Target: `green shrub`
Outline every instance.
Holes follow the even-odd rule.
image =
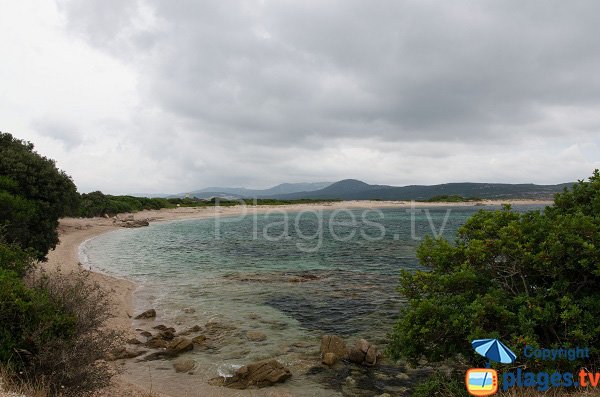
[[[469,395],[466,390],[464,380],[464,378],[460,378],[456,376],[451,377],[441,373],[435,373],[421,383],[416,386],[412,394],[412,397],[468,397]]]
[[[30,253],[23,250],[15,244],[8,244],[4,242],[4,238],[0,236],[0,269],[8,270],[16,273],[19,277],[23,277],[34,265],[34,261]]]
[[[90,281],[87,273],[63,274],[59,272],[50,274],[30,274],[25,283],[13,272],[1,269],[0,274],[0,363],[15,384],[42,385],[50,390],[52,395],[73,396],[86,395],[108,384],[113,373],[106,362],[101,360],[110,352],[123,343],[121,334],[104,326],[112,308],[107,292],[98,285]]]
[[[54,161],[35,153],[33,144],[16,139],[10,134],[0,133],[0,227],[4,227],[7,240],[18,244],[22,247],[33,249],[38,259],[44,259],[48,251],[56,246],[58,242],[58,235],[56,231],[59,217],[74,213],[78,205],[79,196],[76,192],[76,188],[70,177],[56,168]]]
[[[475,364],[483,364],[483,359],[473,353],[469,341],[479,338],[499,338],[518,352],[526,344],[539,347],[590,346],[594,361],[598,359],[600,336],[600,239],[600,174],[596,171],[588,182],[580,181],[572,189],[556,195],[554,206],[541,211],[517,213],[506,207],[498,211],[479,211],[460,228],[454,245],[443,239],[426,239],[418,249],[418,258],[428,271],[402,272],[399,291],[409,300],[392,332],[389,352],[392,357],[405,357],[415,362],[423,356],[431,362],[462,355]],[[552,362],[553,368],[576,368],[581,362]],[[529,361],[528,366],[545,365]]]
[[[14,271],[0,269],[0,362],[6,366],[15,370],[23,371],[31,365],[32,360],[47,344],[56,339],[68,339],[75,333],[75,318],[62,310],[59,302],[53,302],[45,291],[27,287]]]

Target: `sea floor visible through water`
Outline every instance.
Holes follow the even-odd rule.
[[[419,268],[415,249],[426,235],[436,235],[452,240],[458,229],[479,207],[437,207],[426,210],[394,209],[273,213],[233,218],[186,220],[152,224],[144,228],[112,231],[87,241],[81,248],[82,262],[98,271],[133,281],[138,287],[134,295],[136,312],[154,307],[159,315],[151,322],[135,319],[133,327],[146,330],[159,323],[181,330],[208,323],[219,329],[218,343],[206,349],[190,352],[185,356],[195,360],[197,366],[193,375],[175,373],[170,363],[163,360],[126,364],[131,378],[145,378],[150,371],[158,390],[177,396],[193,396],[194,385],[207,382],[210,378],[227,375],[241,365],[261,359],[275,358],[291,368],[293,376],[284,387],[296,396],[374,396],[385,392],[402,396],[424,373],[420,370],[409,371],[403,367],[385,363],[374,370],[345,365],[330,369],[320,366],[319,345],[321,337],[326,334],[340,335],[350,344],[357,338],[367,339],[383,350],[403,301],[396,290],[400,269],[414,270]],[[248,330],[264,334],[264,340],[249,341]],[[519,206],[516,210],[536,209],[540,206]]]

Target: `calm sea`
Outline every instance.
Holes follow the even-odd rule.
[[[147,371],[153,371],[153,378],[164,386],[165,391],[181,391],[181,395],[193,395],[193,384],[230,371],[236,366],[260,359],[274,357],[292,367],[295,375],[286,387],[298,395],[372,395],[385,392],[395,393],[393,382],[365,383],[364,389],[343,387],[315,369],[320,337],[329,332],[351,340],[358,337],[365,338],[383,348],[403,300],[396,290],[400,269],[417,269],[416,248],[425,235],[440,235],[452,241],[458,229],[475,211],[497,207],[468,207],[437,207],[410,212],[406,208],[373,210],[272,213],[241,218],[189,220],[154,224],[145,228],[120,230],[104,234],[86,242],[81,251],[84,262],[98,271],[134,281],[139,287],[134,295],[136,309],[156,308],[158,315],[155,324],[163,323],[180,329],[213,321],[234,326],[237,331],[227,334],[218,349],[190,353],[201,370],[194,376],[177,374],[164,361],[152,362],[142,371],[132,365],[131,371],[141,379]],[[264,342],[251,342],[242,337],[249,330],[262,332],[268,337]],[[540,208],[535,206],[516,206],[516,211]],[[149,328],[146,323],[136,322],[135,327]]]

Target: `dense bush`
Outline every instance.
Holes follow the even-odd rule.
[[[596,171],[589,181],[579,181],[572,189],[556,195],[555,205],[542,211],[516,213],[506,207],[498,211],[480,211],[466,222],[460,229],[454,245],[443,239],[426,239],[418,250],[418,258],[428,271],[402,272],[399,291],[409,299],[393,332],[389,350],[393,358],[404,357],[414,362],[423,357],[431,361],[460,356],[467,358],[472,364],[482,364],[482,359],[474,355],[470,345],[471,339],[497,337],[518,351],[525,344],[547,348],[566,346],[588,346],[592,349],[593,359],[597,360],[600,335],[600,174]],[[561,362],[559,367],[577,366],[582,363]],[[527,362],[531,366],[537,363]]]
[[[127,196],[118,196],[106,195],[99,191],[81,195],[80,204],[77,211],[77,215],[84,217],[91,217],[107,215],[115,215],[120,213],[135,212],[139,211],[174,207],[175,205],[171,203],[166,199],[160,198],[151,198]]]
[[[0,361],[10,368],[16,370],[23,370],[28,367],[31,358],[36,356],[47,344],[56,339],[69,339],[74,331],[75,318],[67,313],[62,311],[59,303],[52,301],[45,291],[30,288],[25,285],[15,272],[0,268]]]
[[[70,214],[77,208],[78,195],[75,186],[70,177],[56,168],[54,161],[35,153],[33,144],[16,139],[11,134],[0,133],[0,227],[3,226],[7,241],[19,244],[22,248],[33,248],[38,259],[43,259],[49,250],[55,247],[58,241],[57,229],[59,217]]]
[[[60,307],[60,314],[68,317],[69,323],[62,329],[68,329],[69,333],[58,334],[40,346],[36,354],[31,356],[25,364],[22,377],[29,383],[42,380],[55,394],[59,392],[64,396],[80,396],[89,394],[98,389],[108,385],[114,370],[103,360],[108,354],[123,344],[123,338],[120,332],[106,328],[106,321],[110,318],[113,305],[108,292],[98,284],[90,280],[90,274],[85,272],[68,274],[58,272],[46,275],[38,273],[27,278],[27,286],[44,294],[53,306]]]
[[[111,370],[102,359],[123,342],[118,332],[106,329],[105,322],[110,316],[110,305],[108,295],[99,285],[92,283],[84,273],[65,275],[60,273],[48,275],[30,274],[26,283],[12,271],[0,269],[0,361],[14,384],[42,384],[54,394],[69,396],[79,396],[93,391],[108,384],[112,374]]]

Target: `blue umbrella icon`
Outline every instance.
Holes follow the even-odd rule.
[[[472,346],[477,353],[491,361],[498,362],[505,364],[509,364],[514,362],[517,357],[515,353],[510,350],[507,346],[497,339],[479,339],[472,341]]]

